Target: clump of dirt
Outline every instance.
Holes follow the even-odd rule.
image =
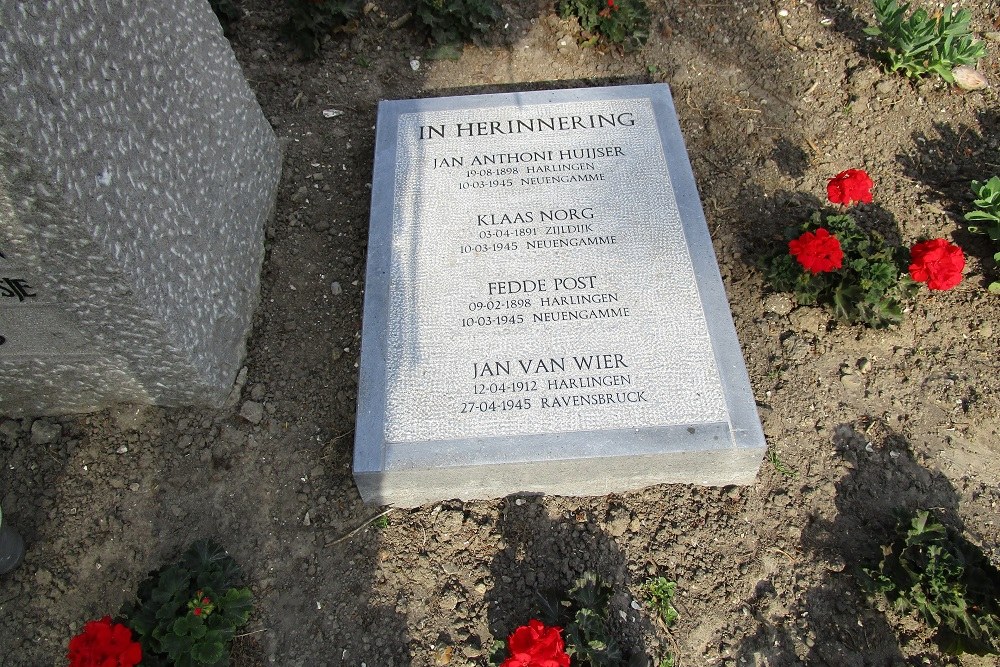
[[[529,617],[536,589],[566,586],[587,569],[616,584],[615,623],[625,645],[637,652],[675,651],[683,665],[987,665],[990,659],[943,657],[922,625],[868,603],[852,573],[876,560],[901,508],[934,507],[999,564],[1000,386],[996,371],[1000,301],[984,289],[998,275],[988,240],[967,233],[960,219],[972,200],[968,182],[1000,172],[1000,107],[994,89],[964,95],[932,79],[915,84],[881,72],[863,28],[872,12],[860,0],[675,2],[653,6],[655,28],[647,46],[635,54],[578,46],[578,27],[558,19],[552,2],[507,1],[502,47],[466,47],[457,61],[429,61],[427,40],[401,19],[409,8],[397,0],[369,3],[354,33],[331,39],[318,59],[304,62],[280,36],[281,3],[247,0],[231,40],[266,115],[286,148],[276,216],[268,226],[262,302],[250,342],[246,376],[223,411],[127,406],[85,416],[0,421],[0,488],[5,518],[23,534],[29,549],[22,567],[0,579],[0,657],[6,665],[61,664],[68,639],[89,619],[116,612],[145,576],[202,536],[224,544],[246,571],[257,609],[238,651],[240,664],[482,665],[492,646]],[[540,497],[445,503],[387,513],[361,504],[350,471],[376,106],[379,99],[652,81],[670,84],[773,457],[751,487],[723,489],[673,485],[599,498]],[[786,225],[806,218],[824,197],[826,179],[847,168],[865,168],[876,182],[876,202],[867,211],[882,233],[901,244],[937,235],[957,240],[969,257],[964,283],[950,292],[920,294],[900,326],[880,331],[838,324],[823,309],[800,307],[768,291],[754,262]],[[677,580],[680,622],[666,635],[637,598],[647,576]],[[997,2],[969,3],[976,29],[996,32]],[[999,82],[997,46],[979,66],[995,86]]]

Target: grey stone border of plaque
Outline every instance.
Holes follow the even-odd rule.
[[[500,497],[514,493],[594,495],[631,490],[654,484],[672,482],[717,485],[753,483],[766,444],[704,214],[668,86],[664,83],[388,101],[379,103],[372,194],[353,473],[363,499],[369,503],[413,506],[436,500]],[[394,444],[385,440],[387,335],[398,120],[403,113],[626,99],[649,99],[654,109],[670,178],[688,246],[730,420],[721,423],[520,436],[509,436]],[[733,446],[720,448],[719,441],[730,441]]]

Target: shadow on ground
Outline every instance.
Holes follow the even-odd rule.
[[[533,618],[543,619],[544,599],[567,599],[566,593],[584,573],[592,573],[613,587],[609,616],[612,636],[622,639],[622,652],[633,659],[632,665],[647,665],[646,655],[652,656],[656,665],[666,654],[667,648],[661,644],[648,620],[633,607],[628,593],[629,573],[625,555],[614,539],[599,528],[602,518],[597,516],[592,508],[580,508],[571,514],[553,516],[541,497],[507,497],[496,527],[503,537],[503,546],[493,559],[490,568],[494,585],[486,595],[489,628],[495,638],[504,638]]]
[[[774,589],[770,579],[761,580],[747,606],[759,624],[758,632],[744,641],[737,654],[739,660],[764,667],[782,667],[802,664],[853,667],[942,664],[938,655],[908,655],[902,649],[909,638],[928,634],[913,618],[890,619],[867,599],[856,580],[863,567],[876,567],[881,557],[881,545],[891,542],[899,515],[933,507],[945,523],[961,531],[957,493],[945,475],[927,470],[915,460],[909,442],[876,419],[854,426],[843,423],[834,429],[833,443],[852,470],[836,483],[836,515],[832,521],[812,515],[802,531],[801,550],[826,571],[818,583],[807,590],[786,617],[796,618],[794,626],[776,624],[768,612]]]
[[[824,216],[849,214],[862,230],[878,232],[889,245],[899,245],[901,241],[901,228],[894,215],[878,203],[866,204],[856,204],[845,211],[812,194],[799,191],[778,190],[768,196],[759,186],[751,185],[746,188],[752,201],[756,203],[757,209],[744,212],[748,217],[752,216],[753,223],[741,237],[740,242],[744,260],[751,264],[782,249],[789,238],[788,234],[792,232],[797,236],[799,226],[809,220],[813,213],[820,211]]]
[[[964,214],[975,209],[971,184],[973,180],[983,182],[995,175],[1000,176],[1000,114],[992,110],[984,110],[977,113],[977,126],[966,124],[955,126],[948,122],[934,122],[932,135],[918,130],[912,133],[913,147],[908,151],[898,153],[897,159],[905,175],[917,182],[927,190],[923,198],[929,207],[945,213],[958,224],[954,239],[966,253],[978,257],[988,277],[983,286],[995,279],[998,269],[992,257],[998,248],[986,235],[970,233]]]

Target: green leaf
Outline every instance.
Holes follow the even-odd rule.
[[[194,615],[191,614],[178,618],[174,623],[172,628],[174,633],[181,636],[189,636],[195,639],[202,637],[206,634],[207,629],[204,621]]]
[[[205,665],[214,665],[222,659],[225,653],[224,643],[221,637],[216,632],[215,636],[211,634],[192,646],[191,652],[191,656],[195,662]]]
[[[220,613],[234,629],[243,625],[247,622],[252,611],[252,594],[249,588],[230,588],[225,594],[219,603]]]
[[[856,311],[856,305],[859,300],[859,290],[857,286],[849,285],[845,285],[841,283],[834,288],[833,297],[833,307],[835,315],[840,319],[847,322],[854,322]]]
[[[193,641],[190,637],[177,634],[170,634],[163,637],[162,644],[163,649],[170,657],[176,661],[180,656],[189,654],[191,645]]]

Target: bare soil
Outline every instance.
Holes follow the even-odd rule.
[[[281,2],[247,0],[232,45],[286,152],[276,215],[268,228],[262,300],[249,346],[246,376],[223,411],[125,406],[89,415],[31,420],[0,419],[0,490],[5,519],[22,532],[29,547],[23,566],[0,579],[0,666],[64,664],[66,642],[87,620],[117,611],[143,577],[199,537],[215,538],[241,563],[256,599],[255,615],[237,646],[239,665],[484,665],[491,645],[531,617],[538,589],[563,588],[588,569],[615,583],[614,629],[633,652],[659,657],[672,650],[683,666],[888,665],[996,665],[995,658],[944,657],[923,626],[867,600],[857,584],[857,568],[875,563],[901,509],[934,508],[1000,566],[1000,378],[1000,299],[984,289],[998,275],[988,240],[967,233],[960,217],[970,205],[969,181],[1000,173],[1000,106],[995,90],[963,94],[931,79],[915,85],[881,71],[864,29],[871,7],[859,0],[657,1],[650,43],[637,54],[577,46],[578,28],[558,18],[550,1],[510,0],[494,47],[466,47],[458,61],[430,61],[428,43],[411,22],[393,28],[407,9],[400,0],[373,0],[352,31],[334,37],[316,60],[303,62],[280,35]],[[376,104],[379,100],[464,93],[665,81],[671,86],[769,443],[788,475],[766,460],[750,487],[710,488],[672,485],[598,498],[532,497],[470,502],[451,501],[387,513],[362,504],[350,477]],[[940,235],[960,243],[969,258],[964,282],[953,291],[919,294],[900,326],[881,331],[839,324],[824,309],[796,306],[764,285],[755,262],[787,225],[804,219],[823,202],[826,179],[846,168],[865,168],[877,184],[874,204],[862,208],[862,221],[902,244]],[[667,632],[636,599],[647,576],[677,580],[680,621]],[[968,2],[977,31],[999,31],[1000,3]],[[1000,81],[1000,45],[992,41],[981,68],[996,86]]]

